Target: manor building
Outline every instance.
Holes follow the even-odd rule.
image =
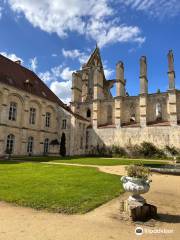
[[[14,155],[43,155],[50,154],[54,155],[60,153],[60,143],[63,142],[67,155],[83,154],[85,150],[85,138],[86,128],[89,123],[86,119],[72,112],[69,107],[62,102],[39,78],[36,74],[21,65],[20,61],[14,62],[0,54],[0,156],[3,156],[7,153],[11,153]]]
[[[147,61],[145,56],[140,58],[140,92],[138,96],[129,96],[126,91],[126,81],[124,77],[124,66],[123,62],[119,61],[116,66],[116,79],[111,80],[107,80],[105,76],[99,49],[96,46],[96,48],[90,57],[87,63],[83,65],[81,70],[73,73],[72,90],[72,97],[71,108],[73,112],[89,120],[90,124],[87,129],[86,134],[86,146],[87,150],[98,145],[105,145],[110,146],[114,145],[123,146],[139,144],[145,140],[161,147],[168,145],[180,148],[180,91],[175,88],[175,76],[173,52],[169,50],[168,57],[168,69],[169,87],[167,92],[159,92],[149,95],[148,90]],[[111,89],[114,85],[116,83],[116,95],[114,98],[111,93]]]

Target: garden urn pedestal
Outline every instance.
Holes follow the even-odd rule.
[[[150,188],[150,180],[146,180],[142,178],[138,178],[128,177],[125,176],[121,178],[121,180],[123,184],[123,188],[128,192],[132,193],[132,195],[125,201],[124,202],[123,212],[127,215],[134,221],[145,221],[151,218],[155,218],[157,215],[157,208],[154,206],[146,203],[146,200],[139,194],[143,194],[148,192]],[[122,211],[122,206],[121,209]]]

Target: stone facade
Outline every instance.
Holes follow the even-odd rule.
[[[89,127],[87,128],[88,142],[88,146],[87,150],[94,146],[101,145],[113,145],[113,144],[122,146],[138,144],[142,143],[144,141],[149,141],[161,147],[168,145],[180,148],[180,91],[175,88],[175,77],[173,52],[169,50],[168,57],[168,67],[169,88],[167,92],[150,94],[148,92],[147,60],[145,56],[140,58],[140,94],[137,96],[129,96],[126,91],[126,81],[124,77],[124,65],[122,61],[118,62],[116,66],[116,80],[106,80],[100,54],[98,47],[96,48],[85,65],[83,65],[82,69],[74,73],[73,74],[72,96],[71,109],[85,118],[89,119],[90,123]],[[116,83],[116,96],[113,97],[110,90]]]
[[[7,149],[11,149],[13,155],[59,155],[60,151],[60,146],[62,135],[65,134],[66,141],[65,146],[67,155],[84,154],[85,152],[85,137],[86,129],[89,123],[88,121],[77,115],[74,115],[68,107],[58,100],[52,101],[46,97],[43,98],[33,94],[29,91],[25,91],[14,86],[17,85],[15,74],[13,78],[13,85],[6,84],[2,83],[6,76],[3,74],[3,80],[0,75],[0,156],[4,156],[7,152]],[[30,71],[19,66],[14,66],[19,71]],[[45,85],[45,90],[50,94],[54,94],[48,89]],[[8,63],[11,60],[5,59]],[[40,81],[37,77],[35,81]],[[10,64],[18,64],[12,62]],[[34,117],[32,113],[34,110]]]

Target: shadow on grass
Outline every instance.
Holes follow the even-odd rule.
[[[166,214],[161,213],[159,214],[158,215],[158,219],[160,222],[171,223],[180,223],[180,215],[176,215]]]
[[[35,162],[33,163],[38,162],[36,163],[41,162],[47,162],[55,160],[67,160],[71,161],[72,160],[79,159],[79,156],[68,157],[67,155],[67,157],[55,156],[31,156],[27,157],[19,156],[20,157],[16,156],[17,157],[13,157],[10,159],[0,159],[0,164],[13,164],[29,162]],[[86,158],[85,156],[84,158]]]
[[[18,164],[23,162],[21,161],[13,160],[3,159],[5,160],[0,160],[0,164]]]

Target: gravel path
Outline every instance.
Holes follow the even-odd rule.
[[[160,216],[160,221],[152,221],[142,226],[145,229],[153,230],[154,229],[164,229],[173,230],[174,234],[145,234],[141,237],[137,237],[134,232],[136,225],[133,223],[122,221],[119,215],[119,198],[113,200],[102,206],[84,215],[70,215],[56,214],[33,210],[28,208],[18,207],[2,202],[0,204],[0,240],[127,240],[142,239],[153,240],[157,239],[164,240],[179,240],[180,232],[180,178],[177,176],[173,176],[154,174],[152,177],[153,182],[152,183],[150,192],[144,195],[148,202],[157,205]],[[124,174],[124,166],[98,166],[99,170],[109,173],[120,175]],[[129,195],[124,194],[120,198],[125,200]]]

